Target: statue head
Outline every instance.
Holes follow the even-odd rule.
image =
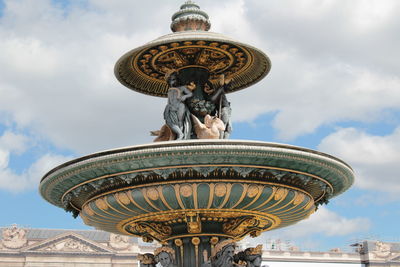
[[[208,129],[209,128],[216,127],[219,131],[223,131],[225,128],[225,126],[222,120],[215,116],[213,117],[207,114],[204,118],[204,123]]]
[[[173,70],[168,70],[166,74],[165,75],[165,79],[169,87],[177,87],[178,85],[178,74],[176,70],[172,69]]]
[[[262,263],[262,245],[258,245],[257,247],[253,248],[248,248],[245,250],[235,255],[235,262],[239,262],[242,261],[246,262],[246,266],[249,267],[260,267]]]
[[[155,260],[160,263],[162,267],[170,267],[174,266],[175,252],[171,247],[164,246],[160,248],[157,248],[154,253],[155,257]]]
[[[140,261],[140,267],[155,267],[156,265],[156,263],[154,255],[150,253],[145,253],[147,254],[140,254],[139,253],[138,258]]]
[[[211,263],[212,263],[212,267],[233,267],[234,265],[234,257],[235,249],[236,245],[234,241],[230,239],[229,239],[222,241],[215,246],[212,252]]]

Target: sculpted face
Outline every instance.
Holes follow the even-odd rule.
[[[173,73],[173,75],[172,73],[168,79],[168,82],[171,87],[177,86],[177,77],[175,73]]]
[[[166,267],[170,266],[171,262],[171,260],[170,255],[166,252],[162,252],[157,256],[159,257],[159,261],[161,265],[161,266]]]
[[[207,114],[204,118],[204,123],[207,127],[208,128],[216,127],[216,129],[220,130],[220,131],[225,129],[225,126],[221,119],[220,119],[217,117],[211,117],[211,116]]]
[[[222,257],[226,258],[225,259],[225,266],[228,267],[232,267],[233,265],[233,258],[235,250],[233,246],[228,246],[224,251]]]
[[[256,258],[253,262],[253,266],[256,267],[260,267],[262,262],[261,256],[260,256],[256,257]]]

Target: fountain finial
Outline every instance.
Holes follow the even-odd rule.
[[[173,32],[186,31],[207,31],[210,29],[211,25],[208,14],[200,9],[200,8],[194,1],[188,0],[181,6],[179,11],[175,12],[172,18],[171,29]]]

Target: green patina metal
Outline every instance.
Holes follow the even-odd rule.
[[[224,233],[224,237],[241,238],[250,233],[256,235],[260,232],[290,225],[306,218],[321,204],[350,187],[354,178],[350,167],[334,157],[315,151],[292,146],[271,143],[234,140],[191,140],[149,144],[101,152],[68,162],[56,168],[43,177],[39,191],[45,199],[54,204],[82,217],[86,224],[108,231],[142,236],[148,240],[156,239],[163,242],[171,236],[183,236],[191,234],[185,219],[187,213],[194,213],[201,222],[203,235],[214,235]],[[236,225],[236,230],[229,229],[229,224]]]
[[[291,184],[306,185],[314,182],[315,186],[319,186],[321,191],[326,190],[330,193],[330,198],[346,190],[353,183],[353,174],[351,168],[339,160],[315,151],[289,146],[272,144],[261,142],[225,141],[206,141],[194,141],[174,142],[176,146],[172,147],[170,143],[134,147],[122,150],[113,150],[95,154],[69,162],[49,173],[42,180],[40,189],[44,198],[58,206],[63,207],[62,196],[69,190],[75,197],[83,194],[90,195],[90,193],[124,185],[131,185],[156,182],[171,179],[171,174],[179,174],[183,177],[191,170],[199,175],[203,178],[211,175],[217,168],[221,173],[232,171],[237,172],[238,179],[247,177],[251,174],[261,177],[265,180]],[[329,185],[334,190],[329,192]],[[246,165],[251,165],[251,167],[240,167]],[[311,176],[316,176],[322,179],[317,179]]]

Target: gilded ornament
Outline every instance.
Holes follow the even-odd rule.
[[[94,212],[89,205],[85,205],[83,211],[84,209],[84,211],[87,215],[92,216],[95,214]]]
[[[293,203],[294,205],[298,205],[298,204],[302,203],[305,198],[305,195],[303,193],[297,192],[296,191],[295,196]]]
[[[169,237],[172,233],[172,228],[169,226],[164,225],[160,223],[136,222],[138,223],[133,223],[129,224],[126,228],[131,234],[137,234],[147,236],[151,235],[150,236],[160,241],[161,241]]]
[[[156,264],[156,262],[154,258],[154,255],[150,253],[145,253],[147,254],[138,254],[138,259],[142,265],[143,264],[145,265],[149,265],[151,266]]]
[[[192,196],[193,192],[192,186],[187,184],[185,184],[180,187],[180,194],[184,197],[188,197]]]
[[[254,248],[250,248],[246,249],[246,252],[244,252],[248,255],[261,255],[262,253],[262,251],[263,245],[258,245]]]
[[[226,195],[227,191],[227,189],[226,184],[219,183],[215,185],[215,195],[218,197],[222,197]]]
[[[211,237],[210,242],[211,245],[215,245],[219,242],[219,238],[214,236],[215,237]]]
[[[159,54],[159,50],[155,49],[151,49],[149,52],[153,55],[157,54],[158,52]]]
[[[122,203],[125,205],[127,205],[131,203],[131,202],[127,194],[128,193],[122,192],[116,194],[116,198]]]
[[[219,251],[220,252],[225,246],[231,245],[235,247],[236,247],[236,242],[234,240],[230,239],[225,239],[227,240],[224,240],[215,245],[211,252],[211,257],[215,257]]]
[[[147,188],[147,197],[154,201],[158,200],[159,198],[159,194],[157,190],[158,189],[153,188],[149,188],[148,190]]]
[[[200,243],[200,238],[198,237],[193,237],[191,241],[193,245],[198,246]]]
[[[250,232],[250,236],[253,238],[257,237],[261,235],[261,231],[257,230]]]
[[[252,198],[256,196],[259,192],[259,189],[257,185],[253,185],[249,186],[249,187],[247,191],[247,197]]]
[[[278,190],[276,192],[274,196],[274,200],[279,200],[283,199],[286,195],[288,191],[287,189],[283,188],[278,188]]]
[[[174,242],[177,247],[179,247],[183,245],[183,243],[182,239],[175,239]]]
[[[98,208],[102,210],[107,210],[108,208],[108,206],[106,202],[103,198],[100,198],[96,200],[95,203]]]
[[[308,210],[309,209],[314,205],[314,201],[311,199],[310,199],[308,204],[304,207],[304,210]]]
[[[236,238],[240,237],[244,234],[249,231],[249,228],[258,226],[259,225],[259,221],[253,217],[248,217],[246,218],[239,218],[233,219],[223,225],[223,229],[224,233],[225,233],[232,236]]]

